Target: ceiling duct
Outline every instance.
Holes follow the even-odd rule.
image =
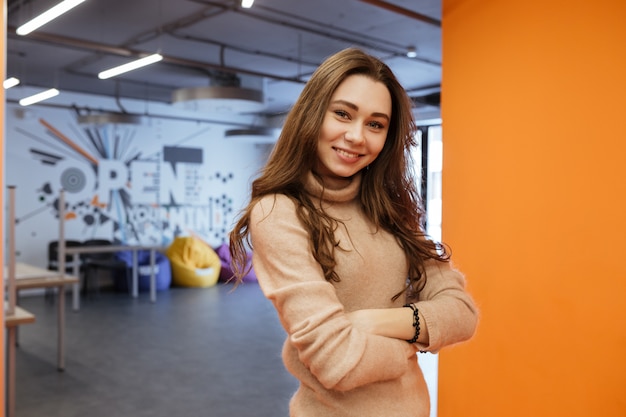
[[[411,99],[414,105],[419,106],[427,106],[440,107],[441,101],[441,96],[440,92],[433,92],[433,93],[417,96],[412,96]]]

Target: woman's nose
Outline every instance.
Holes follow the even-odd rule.
[[[346,131],[344,136],[346,141],[353,142],[360,142],[364,140],[364,131],[363,127],[357,125],[353,125]]]

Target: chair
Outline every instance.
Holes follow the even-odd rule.
[[[151,290],[151,277],[154,267],[155,283],[155,287],[156,291],[162,291],[170,288],[172,280],[172,274],[170,261],[165,254],[159,251],[155,251],[154,256],[154,265],[151,266],[151,250],[138,250],[136,251],[128,250],[116,252],[115,257],[119,260],[125,262],[132,272],[133,262],[133,254],[135,254],[137,262],[137,278],[138,292]],[[121,280],[116,284],[116,290],[123,291],[130,291],[132,294],[132,288],[128,288],[127,283]]]
[[[218,280],[221,268],[220,259],[213,249],[203,241],[194,237],[176,237],[166,251],[166,255],[170,261],[172,270],[172,278],[175,285],[187,287],[209,287],[215,285]]]
[[[96,252],[94,253],[82,253],[81,255],[84,273],[83,274],[83,292],[88,292],[91,286],[90,284],[95,284],[95,292],[97,293],[100,288],[99,275],[100,271],[107,271],[111,273],[119,272],[124,273],[127,283],[131,282],[131,270],[124,261],[116,259],[114,252]],[[91,239],[82,242],[82,247],[112,246],[114,242],[104,239]],[[130,288],[130,283],[128,287]]]
[[[48,263],[47,268],[48,270],[57,271],[58,269],[58,246],[59,242],[55,240],[48,243]],[[72,254],[66,254],[65,259],[65,273],[73,273],[74,267],[74,259]],[[65,240],[65,248],[74,247],[82,246],[82,242],[74,240]],[[80,258],[79,260],[79,267],[80,265]]]

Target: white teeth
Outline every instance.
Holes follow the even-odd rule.
[[[359,154],[351,153],[345,151],[340,149],[337,149],[337,152],[341,154],[346,157],[351,158],[355,158],[359,156]]]

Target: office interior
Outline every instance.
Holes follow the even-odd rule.
[[[54,203],[61,186],[75,188],[69,199],[75,217],[65,222],[66,237],[106,234],[127,244],[166,243],[180,231],[200,233],[213,247],[224,243],[230,222],[245,200],[251,178],[258,172],[280,130],[281,120],[311,70],[330,52],[359,42],[394,65],[415,100],[417,118],[426,126],[440,126],[443,159],[439,176],[441,237],[452,249],[454,263],[464,272],[482,315],[473,340],[438,352],[433,380],[434,416],[625,416],[626,361],[621,351],[626,339],[626,308],[620,299],[626,292],[626,268],[620,254],[626,246],[624,142],[626,127],[622,116],[626,62],[626,4],[620,0],[601,0],[592,4],[557,0],[547,3],[536,0],[499,2],[486,0],[298,2],[259,0],[248,10],[231,1],[213,1],[97,3],[102,19],[89,27],[86,12],[89,1],[31,35],[36,40],[37,65],[22,64],[21,72],[35,77],[51,54],[67,59],[62,68],[48,72],[49,82],[24,83],[3,91],[3,187],[16,186],[16,259],[45,268],[47,242],[59,235]],[[67,287],[65,370],[56,371],[55,308],[40,291],[20,297],[21,304],[35,313],[35,323],[20,326],[16,374],[32,371],[32,378],[17,386],[16,415],[29,415],[19,402],[47,415],[77,415],[90,372],[102,380],[126,379],[128,389],[98,388],[99,402],[84,405],[94,415],[172,415],[191,405],[186,415],[284,415],[292,382],[277,358],[283,334],[264,300],[251,284],[238,293],[222,285],[200,290],[159,292],[154,304],[141,292],[136,299],[125,293],[105,292],[82,300],[80,311],[73,311]],[[263,103],[242,114],[230,108],[237,99],[201,110],[185,93],[173,104],[172,90],[209,85],[210,74],[230,86],[263,91]],[[140,337],[167,326],[154,322],[173,308],[198,327],[197,332],[183,333],[174,324],[150,349],[154,362],[138,350],[120,359],[134,341],[118,323],[127,320]],[[292,35],[264,30],[268,43],[256,49],[234,35],[254,26],[233,24],[235,16],[269,24],[299,21]],[[96,72],[130,59],[122,54],[159,51],[163,60],[119,77],[118,81],[100,83]],[[35,10],[38,1],[5,2],[4,80],[19,56],[12,47],[16,27],[14,11]],[[99,322],[111,345],[123,333],[113,354],[90,352],[88,367],[73,363],[71,353],[99,347],[82,340],[80,332],[97,332]],[[241,328],[244,321],[234,310],[264,318],[258,345],[229,330]],[[90,151],[108,170],[108,177],[92,169],[92,161],[61,137],[75,144],[97,141]],[[21,97],[55,86],[60,95],[31,106],[20,106]],[[121,29],[135,13],[143,10],[146,23],[128,34]],[[192,44],[191,52],[167,48],[173,38]],[[10,258],[7,222],[3,222],[3,259]],[[202,313],[179,311],[175,303],[189,304],[192,298]],[[82,34],[70,36],[72,14],[78,15]],[[134,205],[116,191],[128,186],[123,177],[141,184],[125,190]],[[30,390],[44,398],[60,390],[60,397],[41,405]],[[230,342],[211,361],[211,354],[220,338]],[[68,51],[89,47],[98,49],[81,58]],[[271,56],[253,57],[279,44],[284,46]],[[175,17],[189,17],[189,27],[174,25]],[[188,29],[205,18],[212,28]],[[228,365],[226,371],[212,371],[215,361]],[[8,385],[3,377],[2,394],[6,405]],[[190,153],[202,155],[202,160],[184,160]],[[231,37],[216,41],[222,31]],[[6,191],[1,206],[8,208]]]

